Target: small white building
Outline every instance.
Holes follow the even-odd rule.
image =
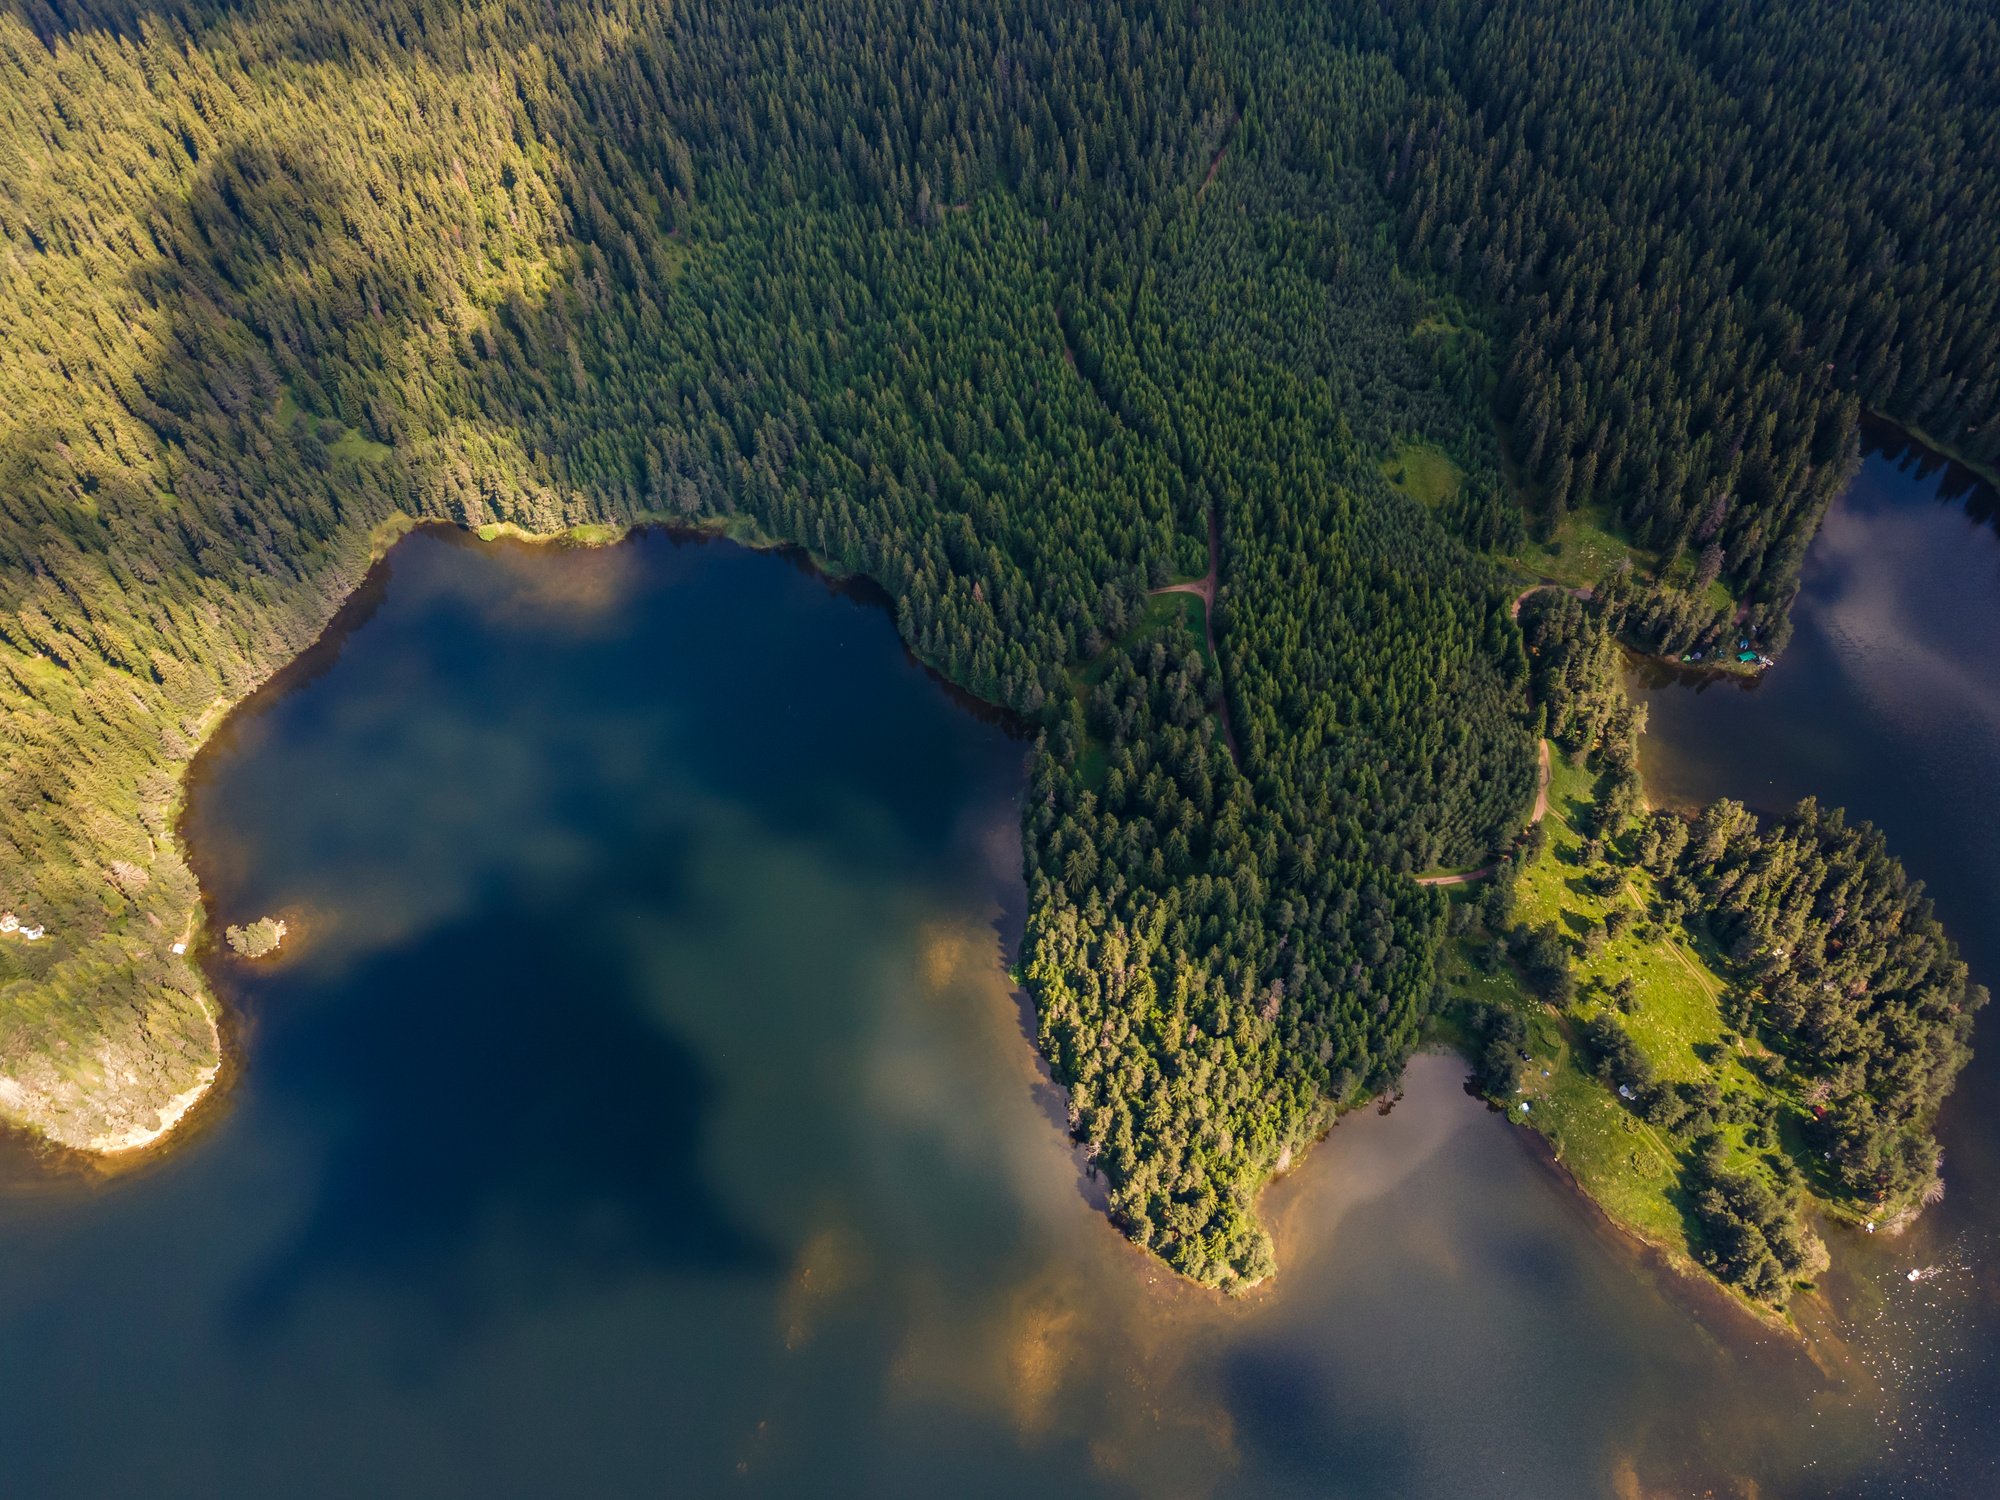
[[[21,925],[16,914],[11,911],[0,912],[0,933],[9,933],[16,932]]]
[[[171,945],[171,951],[174,955],[179,956],[184,954],[186,950],[186,942],[177,941]]]
[[[39,941],[44,935],[45,929],[39,925],[33,926],[23,926],[19,928],[19,935],[26,941]]]

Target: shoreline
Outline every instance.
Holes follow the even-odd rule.
[[[196,897],[181,927],[178,942],[190,950],[214,926],[210,882],[205,879],[185,828],[190,796],[207,756],[226,741],[233,721],[267,695],[281,695],[312,680],[333,664],[347,636],[373,616],[387,581],[387,563],[396,546],[408,536],[429,530],[476,539],[480,531],[446,520],[424,520],[398,510],[372,527],[363,539],[360,576],[338,598],[312,640],[236,698],[216,697],[203,706],[193,725],[174,725],[174,733],[189,748],[179,765],[165,819],[174,851],[195,879]],[[208,963],[213,951],[205,941],[184,956],[202,979],[197,998],[207,1023],[213,1060],[196,1069],[188,1086],[155,1105],[152,1124],[106,1128],[85,1138],[65,1137],[30,1110],[20,1110],[29,1093],[12,1079],[0,1078],[0,1104],[8,1105],[6,1123],[40,1148],[110,1166],[125,1167],[171,1146],[182,1124],[212,1092],[228,1060],[220,1016],[226,1002]],[[508,525],[503,532],[524,542],[569,542],[574,545],[609,545],[651,521],[579,528],[539,537]]]
[[[1539,1119],[1520,1120],[1488,1099],[1488,1108],[1529,1140],[1536,1156],[1558,1173],[1568,1190],[1588,1205],[1591,1213],[1626,1245],[1671,1270],[1677,1277],[1703,1288],[1705,1295],[1737,1308],[1762,1327],[1785,1332],[1806,1342],[1790,1311],[1791,1299],[1783,1309],[1769,1308],[1745,1297],[1680,1247],[1660,1239],[1614,1212],[1563,1160],[1556,1142],[1542,1129]],[[1552,781],[1552,744],[1545,734],[1538,737],[1539,778],[1536,800],[1527,832],[1540,825],[1550,810],[1549,791]],[[1545,580],[1522,589],[1511,602],[1510,618],[1516,620],[1529,598],[1548,590],[1560,590],[1588,602],[1594,590]],[[1416,884],[1438,888],[1465,885],[1493,876],[1501,867],[1498,861],[1476,870],[1455,874],[1416,877]],[[1618,643],[1627,671],[1680,665]],[[1477,1064],[1465,1038],[1440,1036],[1437,1041],[1469,1068]],[[1659,806],[1642,780],[1641,798],[1648,812]],[[1676,956],[1685,964],[1690,962],[1675,943]],[[1813,1205],[1824,1213],[1828,1206],[1814,1197]],[[1832,1252],[1819,1241],[1830,1263]]]
[[[1970,458],[1914,426],[1900,421],[1872,408],[1863,406],[1860,426],[1864,455],[1871,440],[1880,452],[1891,456],[1899,463],[1912,447],[1930,455],[1948,469],[1954,467],[1971,477],[1989,491],[2000,497],[2000,468]],[[1902,438],[1901,451],[1880,439],[1884,431]]]
[[[1867,1223],[1870,1233],[1877,1227],[1863,1212],[1807,1191],[1803,1201],[1816,1223],[1807,1230],[1816,1257],[1809,1269],[1811,1280],[1797,1284],[1781,1309],[1745,1296],[1679,1245],[1661,1239],[1615,1212],[1563,1159],[1555,1142],[1541,1127],[1542,1116],[1522,1120],[1503,1109],[1498,1111],[1506,1122],[1532,1138],[1532,1148],[1616,1235],[1704,1290],[1705,1295],[1735,1307],[1764,1328],[1782,1332],[1812,1351],[1817,1341],[1799,1322],[1798,1309],[1825,1304],[1819,1280],[1834,1269],[1834,1248],[1823,1231],[1825,1225],[1854,1230]],[[1621,641],[1621,691],[1628,680],[1650,676],[1682,687],[1734,677],[1746,689],[1761,675],[1722,670],[1706,664],[1691,667],[1635,649]],[[1666,810],[1685,818],[1698,815],[1701,805],[1662,800],[1645,780],[1641,762],[1641,804],[1647,812]],[[1920,1200],[1903,1205],[1882,1228],[1889,1234],[1901,1234],[1922,1215],[1925,1205]],[[1679,962],[1693,971],[1695,962],[1685,942],[1671,937],[1667,941]],[[1467,1044],[1454,1039],[1452,1049],[1469,1068],[1477,1063]],[[1516,607],[1541,589],[1544,585],[1522,591]],[[1707,989],[1711,981],[1696,970],[1697,980]]]
[[[159,1108],[154,1126],[148,1127],[135,1126],[94,1139],[79,1149],[98,1158],[122,1158],[151,1149],[166,1139],[212,1091],[221,1072],[224,1058],[214,1001],[204,995],[203,1007],[208,1019],[217,1060],[202,1069],[195,1084],[171,1098]]]
[[[1495,1109],[1505,1123],[1530,1139],[1535,1152],[1619,1239],[1672,1271],[1677,1277],[1701,1287],[1709,1298],[1736,1309],[1766,1329],[1783,1332],[1810,1345],[1790,1311],[1792,1302],[1805,1294],[1796,1292],[1783,1309],[1770,1308],[1740,1293],[1679,1246],[1661,1240],[1614,1212],[1564,1161],[1555,1141],[1533,1120],[1517,1120],[1504,1109]],[[1642,779],[1642,798],[1648,812],[1659,807]],[[1829,1207],[1815,1195],[1807,1195],[1814,1208],[1824,1214]],[[1474,1060],[1461,1048],[1458,1055],[1470,1066]],[[1820,1239],[1830,1268],[1832,1250]],[[1676,951],[1682,945],[1669,938]],[[1676,952],[1684,964],[1690,960]]]
[[[834,589],[895,615],[893,598],[869,574],[841,572],[808,548],[773,537],[747,516],[708,516],[689,521],[647,515],[624,523],[591,523],[540,534],[506,522],[473,528],[445,520],[420,520],[398,512],[373,529],[369,537],[366,568],[310,644],[235,701],[210,703],[178,783],[171,825],[178,851],[196,877],[199,901],[187,924],[194,934],[212,927],[211,888],[185,830],[190,794],[209,754],[226,743],[232,722],[266,695],[282,695],[316,678],[336,660],[347,636],[367,622],[382,598],[394,548],[413,534],[430,532],[455,545],[594,548],[617,545],[655,531],[678,543],[728,542],[753,552],[778,554]],[[29,1124],[33,1136],[106,1164],[125,1166],[171,1147],[185,1121],[212,1092],[227,1060],[217,1013],[224,992],[208,968],[214,954],[207,947],[196,962],[204,978],[202,1000],[217,1059],[200,1070],[192,1085],[159,1104],[152,1124],[108,1131],[81,1143],[63,1143]],[[1799,1331],[1785,1318],[1765,1318],[1732,1295],[1697,1265],[1617,1219],[1563,1166],[1545,1137],[1529,1128],[1543,1155],[1596,1216],[1625,1242],[1744,1310],[1761,1326]],[[1350,1112],[1397,1097],[1399,1086],[1385,1094],[1344,1108],[1331,1101],[1324,1117],[1258,1184],[1253,1196],[1259,1204],[1270,1187],[1295,1173]],[[961,706],[1022,736],[1032,733],[1033,725],[1004,707],[978,698],[914,655],[903,640],[905,655]],[[1177,1277],[1226,1301],[1267,1287],[1271,1278],[1225,1290]],[[1542,760],[1536,811],[1546,806],[1548,763]],[[1447,1044],[1434,1050],[1449,1051],[1463,1061],[1463,1051]],[[1028,1035],[1029,1050],[1040,1060],[1040,1049]]]
[[[1641,1262],[1649,1261],[1671,1273],[1683,1290],[1700,1295],[1693,1300],[1741,1315],[1764,1331],[1784,1334],[1808,1349],[1813,1343],[1789,1311],[1771,1310],[1737,1293],[1698,1262],[1673,1245],[1662,1242],[1614,1213],[1582,1183],[1558,1152],[1553,1142],[1533,1125],[1511,1119],[1488,1101],[1487,1108],[1500,1116],[1513,1135],[1546,1170],[1554,1174],[1572,1195],[1586,1206],[1591,1217]]]
[[[210,752],[227,743],[230,724],[266,694],[283,695],[329,668],[350,633],[366,622],[380,602],[394,548],[414,532],[433,532],[455,545],[592,548],[616,545],[655,530],[677,543],[729,542],[753,552],[774,552],[835,590],[885,609],[895,626],[894,599],[870,574],[841,572],[808,548],[770,536],[754,519],[740,514],[683,520],[651,515],[620,523],[588,523],[549,533],[534,533],[507,522],[473,528],[446,520],[419,520],[398,512],[370,531],[364,571],[309,645],[232,703],[218,699],[202,714],[197,737],[178,780],[171,826],[178,852],[196,877],[197,903],[188,924],[194,934],[212,925],[212,891],[185,832],[189,796]],[[60,1142],[30,1124],[32,1135],[108,1163],[122,1164],[171,1144],[181,1126],[212,1091],[227,1061],[218,1014],[223,992],[209,969],[215,954],[206,944],[196,962],[204,981],[201,997],[216,1059],[198,1072],[192,1085],[159,1104],[151,1125],[107,1131],[78,1146]],[[1629,1247],[1703,1289],[1704,1298],[1733,1305],[1760,1327],[1806,1338],[1789,1313],[1765,1310],[1738,1296],[1691,1257],[1615,1216],[1564,1164],[1547,1137],[1530,1125],[1531,1147],[1588,1206],[1588,1211]],[[1271,1187],[1298,1170],[1347,1114],[1362,1106],[1327,1101],[1326,1113],[1305,1139],[1282,1155],[1253,1190],[1257,1204]],[[960,705],[1023,736],[1034,726],[1004,707],[978,698],[916,656],[897,629],[904,654]],[[1534,819],[1546,810],[1549,784],[1549,745],[1543,740]],[[1270,1278],[1222,1290],[1176,1276],[1228,1300],[1265,1286]],[[1542,583],[1524,590],[1513,600],[1513,614],[1532,593],[1567,585]],[[1419,883],[1451,884],[1479,877],[1475,874]],[[1464,1049],[1448,1042],[1440,1048],[1465,1061]],[[1046,1064],[1031,1032],[1026,1038],[1032,1055]]]
[[[471,527],[445,519],[422,519],[397,511],[369,530],[361,575],[336,603],[312,641],[236,699],[212,699],[192,727],[179,730],[191,748],[180,765],[167,818],[175,850],[195,878],[197,894],[179,938],[186,945],[213,928],[212,891],[185,830],[191,791],[210,753],[225,743],[233,721],[267,695],[282,695],[316,678],[336,660],[347,636],[366,622],[380,602],[394,548],[411,535],[430,532],[457,543],[593,548],[617,545],[654,531],[680,544],[730,543],[752,552],[775,554],[857,602],[884,610],[895,627],[894,597],[868,574],[843,572],[805,546],[771,536],[747,514],[713,515],[686,519],[647,514],[628,521],[579,524],[556,532],[536,533],[506,522]],[[208,1025],[214,1060],[197,1069],[189,1086],[156,1105],[152,1124],[105,1129],[89,1138],[64,1140],[30,1112],[8,1111],[10,1126],[38,1144],[103,1163],[124,1165],[171,1145],[182,1124],[213,1091],[228,1061],[220,1017],[224,992],[208,966],[214,953],[205,942],[201,952],[186,955],[203,979],[198,998]],[[982,700],[917,656],[897,631],[904,653],[962,708],[1024,740],[1034,733],[1034,724],[1003,705]],[[13,1104],[10,1091],[26,1102],[26,1090],[0,1088],[0,1103]]]

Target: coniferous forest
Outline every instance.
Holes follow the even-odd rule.
[[[218,1043],[199,969],[199,894],[173,830],[183,772],[219,715],[311,642],[387,541],[414,520],[526,528],[736,518],[885,587],[916,656],[1036,728],[1025,815],[1030,913],[1023,957],[1046,1050],[1123,1229],[1190,1277],[1226,1286],[1272,1269],[1253,1194],[1345,1105],[1392,1084],[1434,1006],[1446,901],[1412,873],[1480,865],[1512,844],[1535,795],[1537,714],[1504,555],[1584,511],[1621,528],[1655,571],[1722,585],[1775,640],[1803,552],[1873,410],[1985,466],[2000,462],[2000,19],[1967,0],[1876,6],[1487,3],[1275,5],[590,0],[558,7],[434,0],[20,3],[0,15],[0,904],[44,936],[0,943],[0,1111],[62,1143],[85,1146],[145,1120],[215,1060]],[[1871,1071],[1869,1034],[1835,1027],[1812,1063],[1896,1114],[1896,1131],[1840,1145],[1859,1180],[1921,1135],[1963,1048]],[[1831,849],[1825,879],[1894,891],[1875,843],[1812,810],[1759,836],[1766,862]],[[1723,890],[1714,920],[1761,943],[1797,911],[1763,901],[1739,845],[1684,877]],[[1214,566],[1214,640],[1151,627],[1149,591]],[[1446,453],[1462,482],[1435,506],[1390,480],[1383,459],[1414,442]],[[1802,983],[1772,979],[1807,1024],[1820,1007]]]

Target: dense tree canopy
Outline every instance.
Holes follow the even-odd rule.
[[[1684,895],[1744,977],[1748,1019],[1765,1029],[1804,1087],[1812,1105],[1813,1136],[1843,1195],[1862,1203],[1893,1201],[1933,1181],[1938,1158],[1930,1127],[1967,1055],[1973,1015],[1986,999],[1939,925],[1920,885],[1911,882],[1877,830],[1806,801],[1785,818],[1764,823],[1726,799],[1703,811],[1672,870],[1668,896]]]
[[[1922,181],[1863,122],[1800,135],[1817,97],[1779,65],[1813,48],[1810,17],[1744,18],[1739,42],[1660,5],[1643,28],[1537,6],[1297,8],[736,0],[543,6],[410,0],[24,4],[0,16],[0,903],[48,925],[43,943],[0,942],[0,1108],[72,1144],[148,1117],[216,1051],[199,975],[174,944],[197,926],[197,893],[172,829],[180,772],[217,715],[309,641],[385,541],[414,519],[528,528],[735,516],[883,584],[919,657],[1040,726],[1028,801],[1031,974],[1046,1047],[1127,1230],[1202,1280],[1256,1278],[1271,1262],[1250,1196],[1345,1100],[1392,1080],[1429,1006],[1444,904],[1406,873],[1484,859],[1519,827],[1535,778],[1524,656],[1493,550],[1521,535],[1505,475],[1525,472],[1545,510],[1603,497],[1661,549],[1719,546],[1729,577],[1775,601],[1845,460],[1860,399],[1991,458],[1991,163],[1973,75],[1958,100],[1897,67],[1863,103],[1948,110]],[[1148,590],[1207,569],[1216,538],[1215,660],[1191,631],[1148,627]],[[1413,437],[1448,449],[1466,482],[1435,511],[1387,484],[1381,457]],[[1690,141],[1731,143],[1731,171],[1601,120],[1685,107]],[[1873,32],[1812,63],[1834,83],[1874,66]],[[1943,3],[1925,24],[1990,57],[1990,32]],[[1935,210],[1952,232],[1919,245],[1912,226]]]
[[[1740,0],[1716,5],[1644,0],[1581,7],[1534,0],[1393,0],[1379,34],[1418,89],[1379,141],[1381,177],[1400,206],[1403,239],[1421,259],[1500,310],[1508,336],[1497,400],[1510,454],[1534,486],[1545,517],[1594,502],[1610,506],[1645,544],[1721,572],[1770,617],[1783,607],[1818,519],[1843,482],[1864,406],[1929,435],[1992,473],[2000,454],[2000,14],[1974,0],[1887,7],[1867,0]]]

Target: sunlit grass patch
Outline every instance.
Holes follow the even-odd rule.
[[[1532,542],[1511,560],[1528,576],[1574,587],[1594,585],[1623,562],[1650,569],[1654,562],[1653,555],[1621,535],[1608,511],[1592,508],[1566,514],[1547,544]]]
[[[1527,1060],[1519,1090],[1502,1103],[1509,1120],[1536,1130],[1548,1140],[1555,1155],[1586,1192],[1616,1220],[1674,1251],[1689,1253],[1687,1229],[1679,1203],[1679,1164],[1672,1145],[1650,1129],[1589,1071],[1587,1061],[1576,1055],[1573,1023],[1530,994],[1509,967],[1483,972],[1471,957],[1470,944],[1458,944],[1446,959],[1446,984],[1457,995],[1517,1011],[1528,1025]]]
[[[1527,930],[1551,926],[1573,947],[1569,965],[1574,990],[1560,1009],[1532,992],[1489,934],[1474,932],[1449,945],[1442,972],[1448,992],[1456,999],[1505,1008],[1521,1016],[1528,1031],[1520,1088],[1502,1103],[1510,1119],[1539,1131],[1580,1185],[1618,1221],[1677,1254],[1694,1254],[1681,1174],[1698,1131],[1656,1128],[1639,1098],[1625,1098],[1597,1075],[1582,1039],[1592,1017],[1613,1013],[1661,1084],[1716,1085],[1724,1095],[1777,1106],[1778,1139],[1753,1147],[1751,1126],[1740,1122],[1709,1125],[1725,1141],[1727,1168],[1777,1182],[1773,1156],[1788,1155],[1811,1173],[1801,1143],[1802,1102],[1751,1067],[1763,1046],[1733,1030],[1723,1006],[1729,980],[1719,959],[1678,925],[1667,926],[1656,916],[1659,891],[1645,869],[1588,858],[1590,817],[1599,778],[1586,766],[1558,753],[1551,762],[1550,807],[1539,852],[1518,874],[1511,921]],[[1605,929],[1605,915],[1622,907],[1631,913],[1614,937]]]
[[[304,409],[288,389],[281,390],[275,414],[280,425],[289,426],[296,421],[304,421],[334,459],[342,461],[378,461],[388,457],[394,452],[390,445],[375,440],[333,418],[318,416]]]
[[[1463,472],[1450,456],[1434,444],[1405,439],[1399,442],[1395,453],[1381,462],[1382,472],[1393,487],[1428,507],[1434,508],[1456,495],[1465,478]]]

